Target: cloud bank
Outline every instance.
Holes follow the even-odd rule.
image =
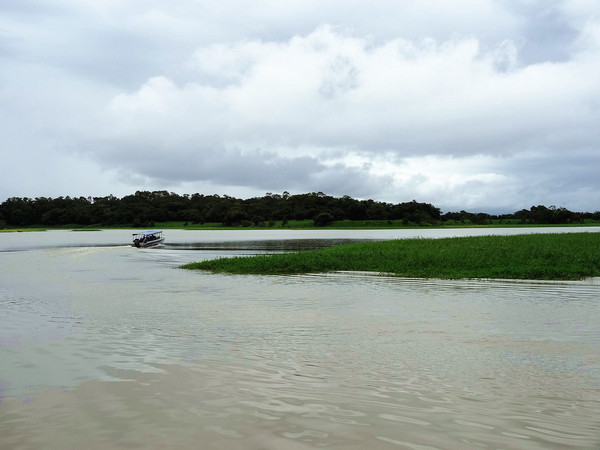
[[[249,196],[272,192],[322,192],[395,202],[411,200],[428,201],[445,210],[468,209],[510,211],[540,203],[584,210],[600,210],[600,147],[600,7],[584,0],[554,3],[473,1],[441,2],[434,11],[424,0],[405,5],[381,0],[366,11],[360,2],[286,2],[285,9],[262,2],[250,12],[243,2],[184,2],[165,11],[158,2],[142,9],[133,2],[104,2],[90,10],[73,0],[34,9],[41,2],[24,2],[8,24],[0,24],[0,56],[12,65],[0,71],[6,143],[21,150],[6,159],[17,173],[29,169],[35,179],[49,166],[49,177],[60,180],[67,174],[73,185],[92,190],[94,177],[126,194],[141,188]],[[8,174],[0,192],[23,195],[13,188],[17,178]],[[45,39],[64,44],[69,52],[49,51]],[[51,36],[57,24],[72,25],[77,18],[81,24]],[[118,10],[125,19],[107,25]],[[52,25],[33,31],[38,20]],[[75,34],[83,36],[82,42],[68,43]],[[70,162],[74,173],[59,165]],[[159,31],[168,36],[162,43]]]

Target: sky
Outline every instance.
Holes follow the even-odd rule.
[[[591,212],[600,210],[600,3],[596,0],[259,0],[97,0],[0,0],[0,203],[9,197],[126,196],[139,190],[228,195],[245,198],[286,191],[292,194],[314,192],[396,203],[414,200],[433,204],[444,211],[512,212],[539,204]]]

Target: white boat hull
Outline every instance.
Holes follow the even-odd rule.
[[[155,247],[162,244],[165,240],[165,236],[163,235],[162,230],[151,230],[148,231],[133,233],[134,240],[133,241],[132,246],[139,248],[144,248]]]

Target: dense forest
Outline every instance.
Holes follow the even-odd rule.
[[[262,197],[240,199],[228,196],[193,194],[180,195],[163,191],[138,191],[134,194],[118,198],[112,195],[104,197],[10,198],[0,204],[0,228],[8,227],[47,226],[54,227],[67,225],[90,226],[126,226],[141,227],[152,226],[157,222],[179,221],[188,224],[211,224],[226,226],[274,226],[275,222],[285,225],[291,220],[313,220],[315,226],[325,226],[337,221],[348,220],[355,221],[376,220],[405,225],[482,225],[494,223],[547,224],[564,224],[600,221],[600,212],[589,213],[573,212],[563,208],[536,206],[510,214],[496,215],[463,211],[442,213],[440,209],[430,204],[413,201],[394,204],[369,200],[359,200],[346,196],[338,198],[327,195],[321,192],[291,195],[287,192],[280,194],[267,193]]]

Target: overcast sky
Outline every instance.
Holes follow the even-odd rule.
[[[253,0],[14,0],[0,0],[0,203],[9,197],[122,196],[145,190],[228,195],[244,198],[288,191],[292,194],[314,192],[397,203],[414,200],[432,203],[445,211],[511,212],[538,204],[562,206],[575,211],[600,211],[600,3],[596,0]]]

